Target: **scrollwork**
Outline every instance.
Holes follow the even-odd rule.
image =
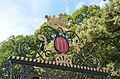
[[[53,29],[53,28],[49,26],[45,26],[40,29],[40,34],[39,34],[37,39],[37,43],[33,46],[26,42],[21,42],[21,44],[19,46],[19,51],[22,56],[36,58],[40,58],[44,60],[55,60],[55,58],[52,50],[47,48],[47,46],[50,46],[46,44],[52,43],[50,42],[53,41],[55,38],[60,36],[65,38],[68,42],[69,44],[70,42],[70,47],[69,45],[70,50],[67,51],[70,52],[73,54],[72,61],[73,64],[77,63],[77,64],[79,63],[81,65],[89,65],[87,64],[94,66],[92,65],[96,66],[100,64],[98,63],[100,63],[98,58],[96,58],[98,57],[92,54],[87,56],[84,56],[84,54],[82,50],[84,46],[81,42],[79,37],[75,32],[71,31],[65,31],[60,27],[56,28],[58,29]],[[45,32],[45,30],[46,30],[48,31]],[[49,33],[46,32],[48,32],[49,30]],[[91,49],[90,52],[92,49],[91,47]]]
[[[54,59],[54,55],[52,51],[51,50],[47,50],[46,48],[47,40],[45,36],[43,35],[38,35],[38,37],[39,41],[43,41],[45,42],[38,44],[40,45],[34,46],[33,46],[26,42],[21,42],[19,46],[19,52],[21,56],[35,58],[42,58],[44,60],[48,59],[49,56],[51,61],[52,60]],[[36,47],[39,47],[41,49],[42,47],[42,51],[37,49]],[[41,46],[41,44],[42,44],[42,45]],[[41,53],[40,54],[40,52],[41,52]]]

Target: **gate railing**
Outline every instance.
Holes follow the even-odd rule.
[[[110,74],[106,71],[102,69],[98,68],[87,67],[87,66],[76,65],[63,63],[60,63],[52,61],[42,60],[38,60],[30,58],[21,57],[17,56],[10,56],[12,57],[8,57],[10,58],[8,59],[12,65],[13,64],[16,63],[14,64],[28,65],[32,66],[43,67],[57,69],[66,70],[70,71],[83,73],[96,75],[107,76]]]
[[[55,79],[111,79],[109,72],[108,72],[104,70],[99,68],[95,68],[87,66],[76,65],[63,63],[60,63],[52,61],[42,60],[38,60],[30,58],[15,56],[10,56],[8,59],[9,62],[11,66],[10,67],[10,71],[9,69],[10,75],[10,79],[31,79],[33,77],[38,77],[38,79],[42,78]],[[42,74],[41,71],[37,71],[40,67],[40,69],[43,68],[47,68],[48,70],[51,69],[51,70],[46,73]],[[16,64],[20,65],[19,67],[19,71],[15,72],[17,73],[13,72],[14,69],[13,69]],[[54,75],[58,73],[56,72],[59,71],[60,69],[62,73],[62,70],[64,74],[65,73],[64,75],[65,76],[61,76],[61,74],[56,75]],[[48,75],[52,70],[52,69],[55,70],[56,70],[55,72],[49,75]],[[69,72],[69,74],[72,74],[69,76],[67,76],[68,73],[66,73],[67,72]],[[74,71],[74,76],[73,74]],[[63,71],[67,71],[65,72]]]

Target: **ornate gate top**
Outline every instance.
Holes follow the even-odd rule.
[[[78,35],[74,32],[72,31],[68,31],[68,27],[67,23],[69,22],[65,15],[59,15],[59,17],[54,17],[56,16],[50,17],[52,16],[46,16],[47,20],[50,25],[51,26],[45,26],[40,29],[40,35],[39,33],[37,40],[36,38],[37,43],[33,45],[26,42],[21,42],[19,46],[19,54],[20,52],[21,56],[10,56],[8,59],[9,65],[8,69],[10,77],[9,79],[28,79],[28,77],[30,77],[37,76],[41,77],[41,75],[42,73],[37,70],[39,70],[38,67],[39,67],[41,71],[41,68],[54,68],[54,70],[59,69],[59,70],[72,71],[77,73],[75,75],[77,79],[79,78],[80,79],[82,78],[81,76],[77,76],[78,74],[86,77],[83,77],[91,79],[95,78],[96,79],[97,77],[101,79],[101,78],[104,79],[108,78],[108,76],[110,76],[109,72],[97,67],[98,66],[100,62],[96,55],[92,54],[91,54],[86,57],[84,56],[84,52],[80,50],[84,49],[83,48],[83,44],[80,41],[80,39]],[[12,72],[13,70],[14,64],[20,64],[20,71],[19,73],[19,68],[17,73],[14,73]],[[51,77],[51,79],[56,79],[55,77]],[[74,77],[72,73],[71,74],[72,78],[74,78]],[[62,76],[59,78],[62,79],[63,79]],[[50,49],[47,48],[49,47]],[[52,71],[48,72],[49,73]],[[50,77],[49,75],[48,78]],[[60,75],[62,74],[58,74]],[[84,74],[81,74],[82,73]],[[86,75],[87,74],[89,75]],[[97,76],[94,76],[95,75]]]
[[[68,25],[69,21],[65,15],[61,14],[57,17],[53,16],[54,17],[48,16],[46,14],[45,18],[47,18],[47,20],[50,26],[45,26],[41,27],[40,32],[40,34],[38,36],[38,42],[39,42],[37,46],[32,46],[31,44],[24,42],[21,43],[19,47],[21,49],[19,49],[22,56],[35,58],[37,59],[50,60],[60,63],[78,64],[81,65],[92,66],[96,67],[98,66],[100,62],[98,58],[94,55],[91,55],[93,54],[87,56],[87,57],[84,56],[84,52],[80,50],[83,48],[83,44],[80,42],[80,38],[79,37],[76,33],[72,31],[68,31]],[[37,54],[30,54],[31,52],[33,53],[33,52]],[[54,46],[52,48],[52,46],[53,44]],[[51,49],[46,48],[49,47]],[[49,45],[51,43],[52,45]],[[51,46],[51,47],[50,47],[48,46]],[[37,47],[39,48],[36,48]],[[54,47],[54,50],[53,48]],[[55,53],[56,52],[58,53]]]

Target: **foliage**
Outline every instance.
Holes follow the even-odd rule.
[[[96,16],[101,17],[101,13],[102,15],[100,7],[95,5],[93,6],[94,5],[86,6],[84,5],[83,7],[78,10],[75,11],[72,15],[73,22],[72,20],[73,24],[81,25],[84,19],[87,18],[85,19],[92,17],[92,16]]]
[[[93,53],[96,53],[98,57],[99,56],[101,63],[101,67],[106,67],[111,72],[113,76],[120,76],[120,65],[119,67],[120,61],[119,63],[120,59],[120,56],[119,58],[120,54],[120,1],[118,0],[114,0],[110,2],[111,3],[105,6],[107,7],[104,7],[104,11],[101,12],[103,12],[101,16],[102,17],[94,16],[89,17],[91,18],[85,19],[84,18],[83,22],[82,26],[77,28],[76,32],[78,32],[80,37],[81,37],[83,42],[85,46],[86,52],[89,52],[91,46],[95,45],[93,51]],[[115,69],[109,69],[111,68],[107,65],[109,65]],[[109,64],[111,63],[115,64],[113,65]]]
[[[9,37],[8,40],[6,40],[0,43],[0,66],[1,67],[2,64],[1,62],[5,61],[9,56],[13,56],[16,55],[14,56],[20,55],[18,51],[18,47],[20,43],[20,42],[24,41],[33,43],[33,35],[29,35],[23,36],[24,35],[13,36],[13,35]],[[0,68],[0,69],[0,78],[2,74],[2,71],[1,73],[2,69],[3,68]]]
[[[100,66],[101,67],[106,70],[109,70],[112,76],[116,76],[116,79],[119,79],[120,77],[120,38],[120,1],[118,0],[110,0],[110,3],[105,6],[104,8],[100,8],[100,7],[95,5],[87,6],[84,5],[83,7],[77,10],[71,15],[69,15],[65,14],[68,19],[69,19],[70,23],[68,29],[74,31],[78,34],[81,39],[81,41],[84,45],[83,50],[84,48],[84,55],[86,56],[90,54],[94,54],[98,57],[99,57],[101,63]],[[40,26],[40,28],[35,31],[34,36],[33,35],[27,36],[20,35],[16,36],[12,36],[6,41],[1,42],[0,45],[0,63],[5,56],[7,57],[13,55],[20,55],[16,52],[18,52],[17,48],[20,42],[25,41],[30,43],[34,45],[37,44],[36,39],[37,39],[39,34],[40,34],[40,29],[50,25],[46,22]],[[47,39],[47,48],[55,51],[53,44],[54,34],[52,39],[48,37],[54,32],[50,29],[44,29],[42,30]],[[71,52],[75,52],[75,48],[74,47],[69,50],[74,50]],[[73,43],[70,45],[72,48]],[[71,55],[73,54],[71,53],[70,53]],[[1,67],[0,70],[1,72]],[[51,48],[52,46],[52,49]],[[93,52],[90,52],[91,51]]]

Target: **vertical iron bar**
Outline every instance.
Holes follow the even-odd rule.
[[[12,79],[13,70],[12,69],[12,63],[10,63],[10,79]]]
[[[94,76],[92,74],[90,79],[94,79]]]
[[[98,79],[101,79],[101,76],[98,76]]]
[[[20,67],[20,79],[24,79],[24,73],[23,75],[24,70],[24,66],[22,64]]]

